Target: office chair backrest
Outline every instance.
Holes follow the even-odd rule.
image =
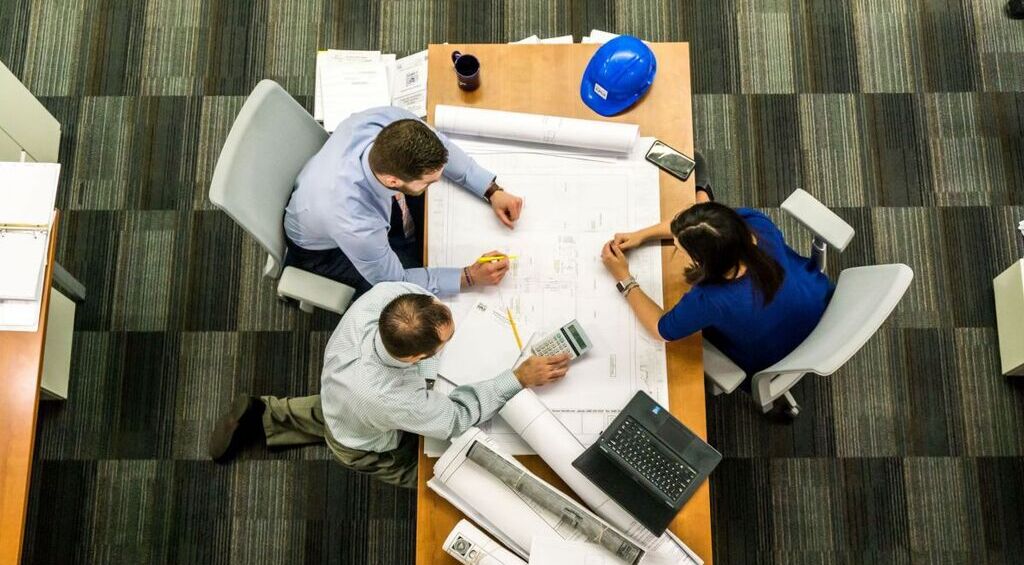
[[[913,278],[913,271],[905,264],[887,264],[844,269],[840,274],[834,294],[822,318],[807,339],[784,359],[757,374],[772,373],[811,372],[821,375],[828,375],[834,372],[857,352],[878,329],[899,303]]]
[[[285,249],[283,214],[298,174],[304,165],[326,142],[328,134],[279,84],[271,80],[263,80],[257,85],[244,104],[230,131],[217,163],[209,193],[210,200],[232,218],[266,250],[268,257],[264,275],[277,279],[280,275]]]

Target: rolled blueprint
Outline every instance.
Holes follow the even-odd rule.
[[[581,532],[586,540],[603,547],[629,564],[637,563],[644,552],[641,548],[575,502],[563,496],[559,496],[553,488],[504,458],[480,442],[474,442],[467,453],[467,458],[476,463],[496,477],[516,493],[528,499],[561,519],[560,527],[572,528]]]
[[[596,150],[614,153],[628,153],[639,138],[639,125],[504,111],[458,106],[436,105],[433,123],[438,130],[448,134],[491,138]]]
[[[467,520],[463,519],[458,522],[443,543],[443,549],[457,561],[465,565],[528,565],[523,560],[504,548]]]
[[[453,440],[451,445],[434,465],[433,476],[427,483],[428,487],[454,506],[509,549],[525,560],[529,558],[529,550],[534,537],[554,537],[569,541],[588,541],[584,532],[568,523],[563,516],[553,513],[509,487],[466,455],[470,447],[477,443],[485,445],[512,465],[527,472],[518,462],[501,452],[490,437],[477,428],[472,428]],[[548,484],[553,493],[579,509],[577,513],[591,513]],[[594,546],[611,562],[622,562],[617,556],[600,545]]]
[[[623,532],[648,552],[641,564],[650,562],[700,565],[703,561],[669,531],[659,537],[653,535],[620,506],[572,466],[572,462],[586,449],[530,389],[524,389],[506,403],[499,413],[502,418],[595,513]]]

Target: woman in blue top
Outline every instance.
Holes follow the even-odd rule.
[[[747,208],[734,209],[712,201],[710,188],[698,175],[697,203],[679,213],[672,219],[638,231],[618,234],[603,247],[602,256],[605,266],[618,283],[620,290],[643,326],[655,337],[668,341],[680,339],[702,329],[706,338],[747,373],[748,377],[780,360],[792,351],[809,335],[823,315],[834,287],[809,259],[799,255],[786,244],[779,229],[763,213]],[[624,251],[649,241],[672,239],[685,264],[683,275],[692,288],[669,310],[664,310],[639,287],[632,278]],[[750,392],[750,378],[741,387]]]

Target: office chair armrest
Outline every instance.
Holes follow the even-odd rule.
[[[705,339],[703,343],[703,365],[706,378],[727,394],[733,392],[743,381],[747,374],[724,354]]]
[[[844,250],[851,240],[855,232],[853,228],[841,218],[807,192],[801,189],[797,189],[782,203],[781,208],[810,230],[818,237],[840,252]]]
[[[337,313],[343,314],[351,302],[356,289],[319,275],[291,267],[286,267],[283,271],[277,287],[278,295],[298,300],[303,311],[311,312],[313,306]]]

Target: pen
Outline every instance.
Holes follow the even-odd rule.
[[[506,308],[507,315],[518,347],[521,351],[523,347],[517,328],[517,327],[512,316],[510,309]]]
[[[519,257],[516,255],[501,255],[499,256],[491,256],[481,257],[477,259],[477,263],[487,263],[501,260],[506,259],[513,260]]]

